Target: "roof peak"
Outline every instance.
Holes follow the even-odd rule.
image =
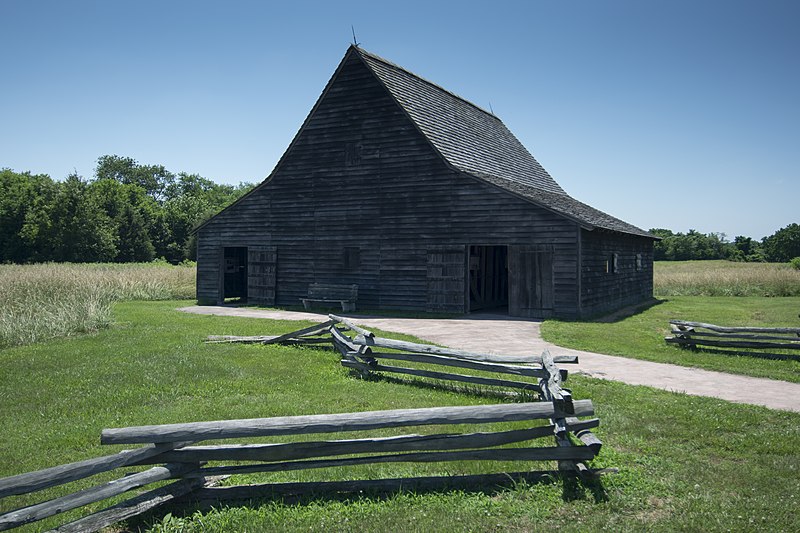
[[[457,94],[432,81],[417,74],[379,55],[369,51],[359,46],[351,44],[350,49],[356,50],[359,54],[367,56],[392,68],[396,69],[416,78],[425,83],[467,104],[485,114],[501,122],[503,121],[492,112]]]

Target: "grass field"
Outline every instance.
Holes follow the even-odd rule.
[[[742,263],[720,260],[712,261],[660,261],[654,263],[654,294],[658,297],[683,296],[756,296],[771,297],[800,296],[800,270],[793,269],[788,263]]]
[[[201,340],[208,334],[274,334],[302,327],[303,323],[187,315],[173,310],[188,301],[137,301],[193,296],[195,269],[153,265],[0,265],[0,429],[0,477],[107,454],[125,447],[99,446],[99,433],[105,427],[190,421],[497,402],[494,398],[381,381],[353,379],[329,352],[277,346],[205,345]],[[267,501],[203,512],[174,508],[171,515],[150,517],[129,527],[171,532],[288,530],[451,531],[615,530],[626,531],[798,531],[800,520],[795,510],[800,498],[800,415],[576,376],[568,381],[576,398],[592,398],[603,426],[596,432],[606,445],[593,466],[621,469],[597,486],[573,486],[558,480],[501,491],[399,494],[383,498],[364,495],[349,499],[307,497],[298,502]],[[544,337],[561,345],[631,357],[800,382],[800,363],[684,351],[663,342],[670,317],[734,325],[798,325],[800,297],[764,298],[787,286],[790,295],[799,281],[776,266],[712,262],[656,263],[657,293],[672,291],[663,303],[614,323],[545,321]],[[541,464],[468,462],[440,464],[391,464],[266,475],[238,476],[231,483],[295,480],[346,479],[513,471],[555,467]],[[734,281],[760,297],[692,296],[694,290],[717,294]],[[47,491],[42,497],[53,497],[113,478],[108,474]],[[0,500],[0,513],[35,501],[31,495]],[[21,530],[43,530],[61,522],[50,520]],[[443,428],[421,427],[407,432],[433,433]]]
[[[571,487],[558,480],[501,491],[402,494],[381,498],[366,495],[346,500],[308,497],[299,502],[269,501],[205,512],[175,509],[168,518],[151,517],[141,525],[157,531],[319,531],[342,530],[399,531],[485,531],[584,530],[655,531],[695,530],[714,531],[797,531],[800,525],[796,510],[800,492],[800,415],[586,378],[569,377],[575,398],[592,398],[603,425],[597,432],[606,444],[594,467],[620,467],[620,474],[606,477],[599,487]],[[125,302],[113,304],[114,327],[92,334],[0,350],[0,428],[0,477],[100,455],[123,447],[99,446],[99,432],[105,427],[172,422],[494,402],[491,398],[350,377],[330,352],[276,346],[206,345],[201,342],[207,334],[272,334],[298,328],[301,323],[189,315],[173,309],[188,302]],[[446,464],[391,464],[268,476],[240,476],[235,483],[283,479],[326,479],[497,472],[537,468],[541,465],[483,462]],[[31,502],[25,495],[0,501],[0,512]],[[441,427],[408,428],[408,432],[436,432]],[[91,483],[83,480],[65,488],[73,490]],[[49,489],[47,496],[62,494],[62,489]],[[50,520],[37,529],[54,525]]]
[[[548,320],[541,327],[542,338],[560,346],[653,361],[795,382],[800,382],[800,361],[788,360],[771,360],[750,356],[686,350],[666,343],[663,338],[670,332],[669,319],[678,319],[732,326],[753,326],[774,327],[781,326],[800,327],[800,297],[772,298],[748,297],[676,297],[666,298],[659,304],[639,313],[615,322],[587,322]]]
[[[48,338],[96,331],[109,325],[111,318],[111,302],[121,300],[160,300],[179,298],[190,298],[194,296],[195,266],[175,266],[160,262],[140,264],[62,264],[0,265],[0,347],[25,344]]]

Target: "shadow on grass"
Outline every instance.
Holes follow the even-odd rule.
[[[539,400],[537,392],[533,390],[505,391],[473,385],[452,384],[439,380],[408,377],[397,377],[374,373],[364,377],[357,371],[353,369],[351,376],[368,381],[373,381],[404,385],[424,389],[458,393],[477,398],[503,400],[521,403]]]
[[[599,315],[583,319],[573,320],[562,320],[566,322],[578,322],[601,323],[615,323],[640,314],[656,306],[668,302],[668,299],[653,298],[644,302],[630,306],[624,308],[607,314]]]
[[[177,517],[190,517],[197,512],[203,513],[228,507],[257,509],[265,505],[273,504],[297,506],[309,506],[333,502],[349,504],[365,501],[382,502],[401,494],[421,495],[448,492],[470,493],[492,497],[511,491],[521,492],[531,485],[562,485],[562,501],[591,500],[598,504],[609,500],[599,472],[582,476],[568,472],[552,471],[528,471],[507,473],[366,480],[284,483],[271,483],[254,485],[222,486],[204,488],[150,512],[143,514],[128,524],[129,530],[139,531],[152,527],[168,514]]]
[[[791,360],[800,362],[800,354],[794,353],[789,353],[787,349],[786,353],[765,352],[754,350],[739,350],[720,348],[716,348],[707,346],[683,347],[681,349],[700,355],[706,353],[727,355],[737,357],[742,357],[742,356],[773,360]]]

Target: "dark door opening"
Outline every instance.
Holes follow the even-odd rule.
[[[508,251],[507,246],[486,246],[474,245],[469,247],[469,288],[470,302],[469,307],[470,311],[485,310],[495,310],[507,312],[508,304]]]
[[[247,247],[224,247],[224,260],[223,267],[224,271],[223,292],[223,300],[228,301],[246,301],[248,296],[248,267],[247,263],[248,253]]]

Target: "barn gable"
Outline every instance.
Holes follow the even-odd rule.
[[[198,228],[198,300],[215,303],[238,293],[257,303],[295,305],[313,282],[359,284],[359,305],[363,307],[463,312],[493,305],[507,305],[511,313],[522,316],[579,316],[606,304],[590,284],[583,283],[581,244],[586,234],[598,231],[618,234],[637,254],[653,255],[648,233],[570,198],[496,116],[358,47],[351,47],[271,175],[253,191]],[[649,290],[645,283],[622,299],[639,301]]]

